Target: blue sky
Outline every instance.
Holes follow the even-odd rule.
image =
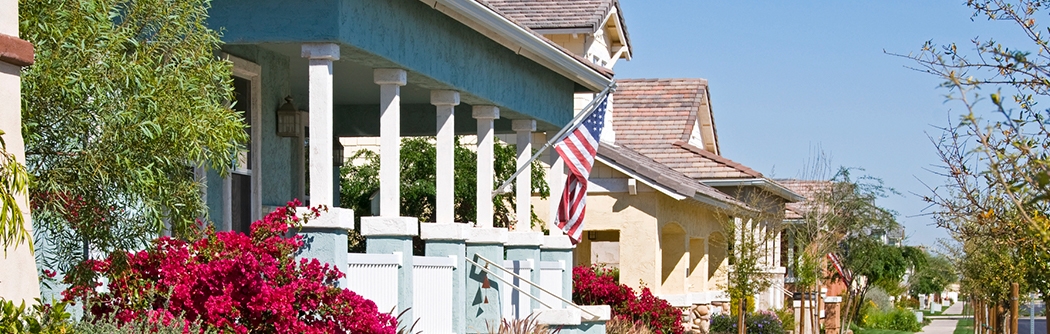
[[[818,150],[828,155],[832,165],[865,168],[865,174],[880,178],[903,195],[879,200],[879,204],[900,212],[899,220],[905,224],[909,243],[931,245],[948,234],[932,225],[933,219],[922,215],[926,206],[919,196],[929,194],[922,181],[934,186],[945,181],[926,169],[939,164],[934,147],[926,135],[940,135],[938,128],[958,119],[948,114],[959,105],[947,103],[938,78],[906,68],[912,62],[883,52],[916,53],[927,39],[939,43],[955,42],[969,50],[970,39],[992,37],[1016,46],[1021,36],[1010,22],[970,19],[972,12],[962,1],[846,1],[776,2],[770,1],[620,0],[633,47],[633,60],[616,63],[617,78],[708,78],[722,155],[776,178],[800,177]]]

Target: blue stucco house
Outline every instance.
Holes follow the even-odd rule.
[[[490,282],[484,271],[463,261],[487,258],[496,260],[553,261],[571,266],[572,246],[564,235],[543,236],[540,232],[513,232],[493,227],[493,142],[496,133],[518,133],[519,164],[531,154],[530,132],[556,132],[574,118],[574,94],[600,92],[612,84],[612,72],[564,48],[479,0],[224,0],[212,2],[209,25],[223,33],[222,55],[234,63],[235,108],[244,112],[251,140],[225,179],[216,171],[200,169],[194,172],[203,181],[210,216],[220,229],[247,231],[249,225],[271,209],[294,199],[307,199],[307,204],[332,207],[322,220],[311,221],[303,230],[311,242],[301,256],[321,259],[346,271],[346,230],[353,228],[354,212],[338,208],[338,184],[333,149],[339,137],[380,136],[379,217],[361,217],[361,233],[367,237],[368,253],[398,256],[397,306],[413,306],[412,237],[419,236],[428,241],[427,256],[449,256],[457,262],[452,333],[482,332],[503,316],[485,300],[473,297],[487,291],[505,289],[500,282]],[[436,221],[421,225],[415,217],[402,217],[399,209],[399,148],[401,136],[436,136],[437,152],[437,192]],[[453,221],[453,136],[477,135],[478,221],[471,227]],[[580,325],[582,311],[588,319],[609,318],[607,306],[596,311],[571,310],[549,313],[548,318],[562,316]],[[564,270],[561,296],[571,298],[571,271]],[[528,209],[532,191],[518,189],[518,202]],[[604,332],[604,324],[579,327],[579,331]],[[410,308],[405,318],[415,319]]]

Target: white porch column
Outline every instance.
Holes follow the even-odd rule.
[[[499,108],[494,106],[478,105],[473,107],[472,115],[477,121],[477,175],[476,179],[477,185],[476,193],[477,205],[477,226],[483,228],[490,228],[494,226],[493,221],[494,212],[492,198],[494,178],[494,120],[499,118]]]
[[[374,69],[374,82],[380,86],[380,170],[379,174],[380,184],[380,206],[379,217],[400,217],[400,210],[400,115],[400,87],[407,83],[407,73],[401,69]]]
[[[338,60],[340,56],[340,50],[338,45],[331,43],[307,43],[302,45],[301,56],[309,59],[309,104],[310,108],[309,119],[311,126],[309,137],[310,177],[310,205],[323,205],[334,206],[334,183],[332,178],[333,172],[333,156],[332,152],[333,142],[333,61]]]
[[[547,228],[551,231],[551,235],[557,235],[559,229],[556,222],[558,206],[560,202],[566,177],[565,165],[559,154],[553,148],[546,150],[548,157],[547,161],[550,167],[547,176],[547,180],[550,191],[549,201],[549,217],[547,217]],[[547,134],[547,141],[553,140],[556,132],[549,131]],[[564,235],[563,231],[560,235]]]
[[[516,210],[517,222],[521,228],[531,229],[531,198],[532,194],[531,185],[531,170],[527,169],[516,178]],[[512,129],[516,132],[517,168],[520,169],[528,164],[532,154],[532,134],[536,129],[536,124],[534,120],[514,120],[512,123]]]
[[[440,223],[454,223],[454,217],[454,107],[460,103],[459,92],[449,90],[433,90],[431,94],[431,103],[436,106],[436,127],[437,131],[436,138],[436,203],[435,222]]]
[[[774,268],[782,266],[781,261],[782,263],[781,254],[781,245],[782,240],[781,240],[783,233],[782,231],[777,231],[775,235],[774,244],[774,260],[773,266]]]

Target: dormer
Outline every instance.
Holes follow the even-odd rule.
[[[490,5],[508,17],[540,34],[570,51],[600,66],[611,69],[618,59],[631,60],[631,51],[629,38],[618,0],[486,0]]]

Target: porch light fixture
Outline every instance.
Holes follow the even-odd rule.
[[[300,123],[299,110],[294,105],[292,101],[292,96],[285,97],[286,102],[277,111],[277,136],[284,137],[299,137],[302,130],[302,127]]]
[[[342,166],[344,158],[344,149],[343,145],[339,142],[339,137],[333,137],[333,166],[337,167]]]

